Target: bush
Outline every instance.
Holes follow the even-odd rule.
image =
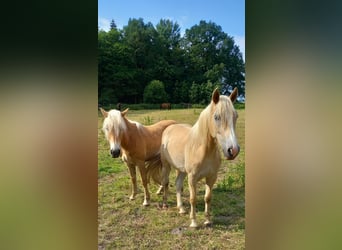
[[[144,94],[143,99],[144,97],[144,103],[150,103],[155,104],[160,103],[167,102],[167,95],[164,86],[163,82],[162,82],[158,80],[153,80],[145,87]]]

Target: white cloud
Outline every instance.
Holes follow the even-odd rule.
[[[245,37],[243,36],[234,36],[234,40],[236,44],[239,48],[242,54],[244,62],[245,60]]]
[[[98,23],[99,29],[101,29],[105,31],[109,31],[110,29],[110,20],[108,19],[99,17],[98,19]]]

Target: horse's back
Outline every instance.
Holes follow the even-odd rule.
[[[149,126],[137,125],[136,134],[134,139],[135,141],[135,147],[140,151],[144,152],[145,156],[145,159],[148,158],[152,157],[159,153],[160,149],[162,134],[166,127],[167,128],[169,125],[177,123],[175,121],[171,120],[164,120]],[[141,148],[141,150],[139,149],[137,148]]]
[[[177,137],[182,136],[183,138],[186,134],[186,137],[190,131],[191,127],[191,125],[187,124],[175,124],[171,125],[167,128],[165,130],[163,134],[163,138],[171,137]]]
[[[164,120],[160,121],[152,125],[146,126],[145,128],[152,133],[159,132],[160,132],[160,136],[167,127],[173,124],[176,124],[176,121],[172,120]]]

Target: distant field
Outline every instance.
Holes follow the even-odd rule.
[[[196,249],[245,249],[245,136],[244,132],[245,124],[245,109],[238,109],[237,133],[241,150],[239,156],[233,161],[223,160],[218,179],[213,189],[212,208],[213,226],[209,228],[201,227],[196,230],[189,229],[189,213],[180,216],[176,207],[175,183],[175,171],[171,171],[170,182],[170,193],[168,197],[169,208],[165,210],[159,209],[163,198],[155,194],[158,187],[154,184],[150,183],[151,199],[151,205],[147,207],[142,207],[143,193],[139,172],[137,171],[139,193],[134,201],[129,200],[131,182],[127,168],[120,159],[112,159],[109,153],[109,146],[101,129],[103,120],[101,113],[99,111],[98,128],[98,239],[99,249]],[[127,115],[128,118],[146,125],[165,119],[172,119],[182,123],[194,124],[202,109],[193,109],[155,110],[130,110]],[[198,183],[197,215],[199,225],[204,223],[204,181]],[[184,183],[184,190],[183,197],[184,205],[189,212],[190,205],[187,178]]]

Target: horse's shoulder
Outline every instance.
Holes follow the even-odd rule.
[[[179,124],[175,124],[175,126],[174,127],[178,129],[185,130],[189,130],[193,127],[189,124],[183,123]]]

